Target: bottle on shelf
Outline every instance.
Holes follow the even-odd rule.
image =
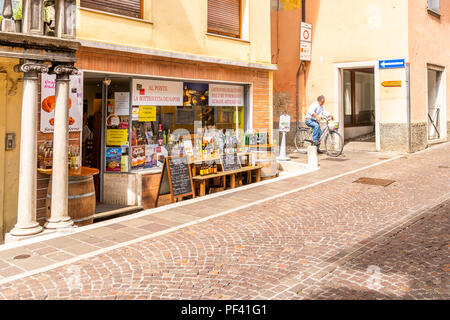
[[[157,142],[159,146],[162,146],[164,142],[163,134],[162,129],[162,124],[159,124],[159,127],[157,137]]]

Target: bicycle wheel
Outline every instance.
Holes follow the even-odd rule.
[[[307,153],[307,148],[312,145],[311,144],[312,138],[311,134],[311,130],[306,128],[299,128],[296,133],[294,142],[296,148],[299,153]],[[306,141],[309,140],[311,141]]]
[[[343,151],[344,145],[343,139],[339,133],[335,131],[333,131],[328,133],[326,138],[325,141],[325,145],[327,154],[332,157],[337,157],[341,155]]]

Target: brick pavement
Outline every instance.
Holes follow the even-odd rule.
[[[448,204],[439,209],[429,210],[450,199],[450,160],[450,145],[446,144],[425,152],[406,157],[322,184],[260,203],[205,221],[102,253],[59,267],[0,285],[0,298],[7,299],[282,299],[397,298],[449,298],[448,282],[449,262]],[[73,248],[73,241],[80,241],[81,251],[55,252],[75,256],[94,247],[109,246],[101,242],[127,241],[127,233],[119,231],[130,227],[139,230],[160,230],[164,224],[164,216],[149,215],[128,221],[132,226],[120,223],[102,227],[110,229],[109,236],[98,236],[99,228],[69,236],[63,241],[56,239],[37,243],[21,249],[32,254],[19,268],[35,268],[46,263],[42,258],[49,259],[48,255],[56,255],[52,248]],[[268,196],[278,184],[267,185],[228,197],[241,203],[259,195]],[[397,180],[386,188],[351,183],[362,176]],[[193,205],[179,208],[178,219],[184,223],[203,213]],[[0,251],[0,270],[11,268],[9,255],[18,253],[17,248],[14,252]],[[278,182],[287,190],[289,185],[298,182],[298,177]],[[321,170],[313,176],[322,179],[328,174],[326,170]],[[94,239],[102,241],[90,243]]]

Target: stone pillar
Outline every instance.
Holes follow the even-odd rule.
[[[26,62],[15,67],[15,72],[24,72],[23,94],[21,120],[20,161],[18,200],[18,206],[17,223],[10,233],[13,236],[28,236],[36,234],[44,229],[36,222],[36,192],[37,164],[37,113],[36,108],[38,101],[38,73],[48,72],[48,66],[31,62]]]
[[[12,19],[13,13],[11,0],[5,0],[4,3],[3,10],[2,14],[3,18],[1,22],[1,26],[0,31],[5,32],[15,32],[15,23]]]
[[[54,129],[53,156],[52,185],[51,216],[47,221],[45,227],[48,229],[57,229],[66,228],[72,226],[73,222],[69,216],[68,211],[68,149],[69,127],[68,127],[70,75],[78,73],[77,69],[72,66],[58,65],[52,69],[52,73],[56,74],[55,118]]]
[[[23,22],[22,28],[22,32],[32,34],[43,35],[44,31],[44,1],[38,0],[22,0],[22,24]]]
[[[56,12],[55,16],[56,24],[55,32],[57,37],[62,38],[75,38],[76,26],[76,0],[56,0],[56,4],[55,6]]]

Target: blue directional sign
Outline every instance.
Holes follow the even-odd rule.
[[[405,63],[405,59],[398,59],[394,60],[383,60],[379,61],[379,69],[384,69],[401,68],[405,68],[406,64]]]

